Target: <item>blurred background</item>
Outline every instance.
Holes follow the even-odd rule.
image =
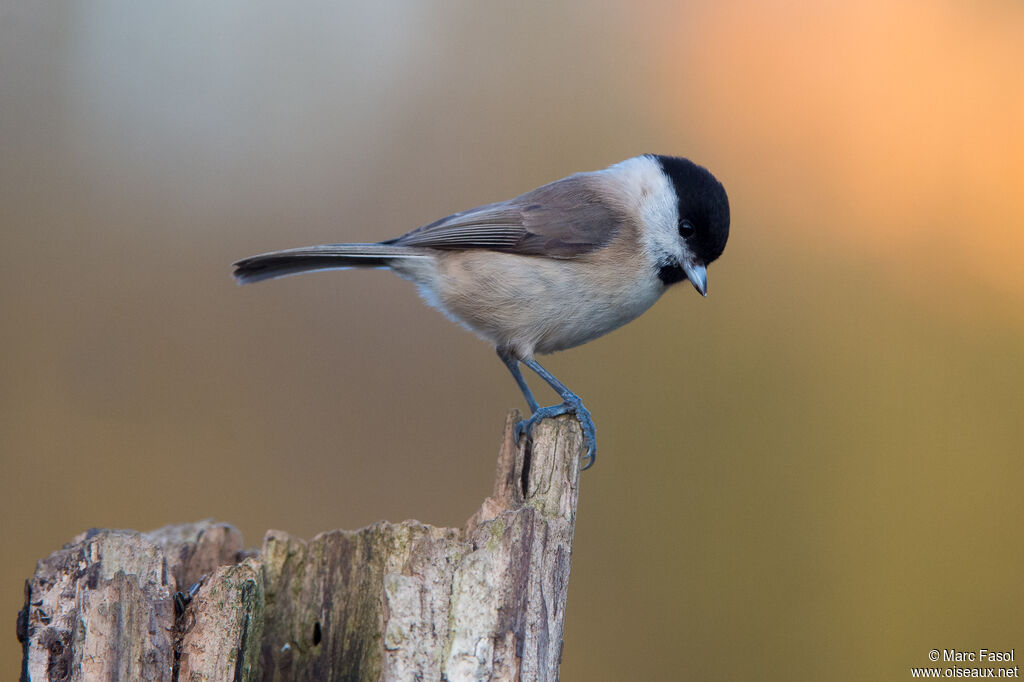
[[[0,496],[4,560],[0,565],[0,661],[13,678],[20,658],[13,625],[33,563],[88,527],[151,528],[210,517],[235,523],[254,547],[269,527],[303,535],[390,519],[460,526],[490,490],[504,416],[522,397],[492,349],[421,303],[410,285],[384,272],[319,273],[240,289],[229,278],[232,261],[261,251],[318,243],[385,239],[459,209],[503,199],[548,181],[646,152],[685,155],[710,168],[728,188],[732,207],[732,241],[709,271],[709,298],[679,285],[638,321],[589,345],[548,359],[549,368],[584,398],[598,425],[599,461],[583,478],[564,645],[564,680],[902,680],[936,648],[1024,649],[1024,125],[1024,5],[1016,0],[840,2],[724,0],[688,3],[580,2],[539,3],[411,2],[187,2],[2,3],[0,21]]]

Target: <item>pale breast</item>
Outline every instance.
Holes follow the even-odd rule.
[[[627,250],[611,246],[582,259],[562,260],[480,251],[455,252],[441,255],[438,260],[437,305],[471,329],[498,346],[512,349],[522,357],[530,357],[534,352],[548,353],[580,345],[609,332],[634,319],[650,307],[665,288],[648,266],[627,255]]]

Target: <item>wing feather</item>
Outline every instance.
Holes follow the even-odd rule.
[[[446,249],[487,249],[527,255],[539,255],[558,258],[573,258],[601,248],[611,241],[626,219],[622,209],[609,204],[598,190],[594,173],[582,173],[543,186],[507,201],[486,205],[460,212],[419,228],[387,243],[396,245]]]

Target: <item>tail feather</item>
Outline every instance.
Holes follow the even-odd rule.
[[[332,244],[291,249],[267,253],[246,258],[234,263],[234,276],[240,285],[312,271],[358,267],[386,267],[396,259],[427,257],[426,253],[421,249],[383,244]]]

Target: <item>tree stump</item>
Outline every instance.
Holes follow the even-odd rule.
[[[545,420],[535,427],[532,441],[515,447],[513,433],[520,414],[512,412],[506,421],[494,489],[462,529],[432,527],[412,520],[399,523],[379,522],[357,531],[328,531],[306,541],[279,531],[267,531],[261,550],[244,551],[240,533],[231,526],[209,520],[152,531],[90,530],[41,561],[26,586],[26,602],[18,618],[18,636],[24,648],[22,680],[557,680],[584,440],[574,417]]]

